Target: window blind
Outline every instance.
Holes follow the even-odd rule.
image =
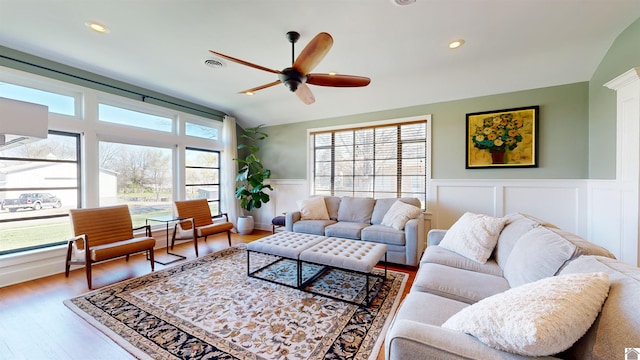
[[[426,150],[427,145],[426,120],[353,128],[322,131],[311,133],[311,141],[313,148],[313,193],[317,195],[348,196],[383,198],[416,197],[420,199],[424,207],[427,193],[426,182],[427,167]]]

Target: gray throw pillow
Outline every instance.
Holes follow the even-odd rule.
[[[343,197],[340,203],[338,214],[338,221],[354,222],[361,223],[370,223],[374,205],[376,200],[372,198],[356,197]]]

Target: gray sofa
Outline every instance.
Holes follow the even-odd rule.
[[[325,203],[329,216],[329,220],[321,220],[311,219],[301,220],[301,211],[291,211],[286,213],[285,229],[288,231],[367,241],[386,244],[388,249],[387,260],[392,263],[417,266],[421,255],[426,246],[426,237],[423,212],[414,218],[407,221],[402,230],[398,230],[381,224],[384,217],[387,212],[397,200],[420,208],[421,204],[418,198],[388,198],[378,199],[359,197],[346,197],[324,196]]]
[[[387,333],[385,341],[385,358],[390,359],[524,359],[529,357],[498,350],[463,332],[441,327],[450,317],[477,302],[513,288],[555,275],[602,272],[608,274],[610,286],[608,296],[600,312],[586,334],[565,351],[546,358],[591,359],[625,359],[625,348],[640,347],[640,269],[618,261],[605,249],[538,219],[522,214],[510,214],[498,238],[497,244],[489,260],[483,264],[468,259],[439,245],[447,230],[431,230],[428,235],[428,246],[422,258],[413,286],[400,306]]]

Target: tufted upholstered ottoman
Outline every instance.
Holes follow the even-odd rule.
[[[331,237],[323,240],[309,248],[304,250],[300,255],[300,260],[308,262],[330,266],[338,268],[351,270],[364,273],[370,273],[375,265],[386,255],[386,245],[377,243],[339,238]]]
[[[320,295],[360,305],[368,305],[378,293],[387,275],[386,257],[387,245],[357,240],[346,239],[301,233],[289,232],[280,232],[247,244],[247,273],[251,277],[278,283],[282,285],[291,286],[290,284],[264,279],[255,274],[285,259],[295,260],[297,265],[297,277],[296,288],[314,293],[307,288],[325,272],[332,268],[351,271],[364,275],[366,279],[364,300],[360,302],[351,301],[325,294]],[[256,252],[275,256],[280,258],[255,270],[251,269],[251,252]],[[323,265],[320,271],[315,275],[303,282],[302,273],[304,263]],[[373,267],[384,257],[384,276],[372,274]],[[370,276],[379,278],[378,285],[374,287],[373,291],[369,292],[370,286],[369,280]]]
[[[249,243],[247,245],[247,250],[274,255],[297,260],[301,252],[326,239],[326,236],[289,232],[280,232]]]

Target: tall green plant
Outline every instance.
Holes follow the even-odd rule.
[[[263,203],[266,203],[271,199],[265,190],[273,190],[272,186],[264,183],[265,180],[270,178],[271,172],[269,169],[265,169],[257,155],[260,149],[257,145],[258,142],[263,140],[268,137],[268,134],[261,131],[264,124],[255,127],[245,129],[241,137],[245,142],[238,145],[238,150],[248,154],[243,158],[239,158],[233,159],[238,162],[239,171],[235,181],[240,184],[236,189],[235,198],[240,200],[242,209],[250,211],[261,207]]]

